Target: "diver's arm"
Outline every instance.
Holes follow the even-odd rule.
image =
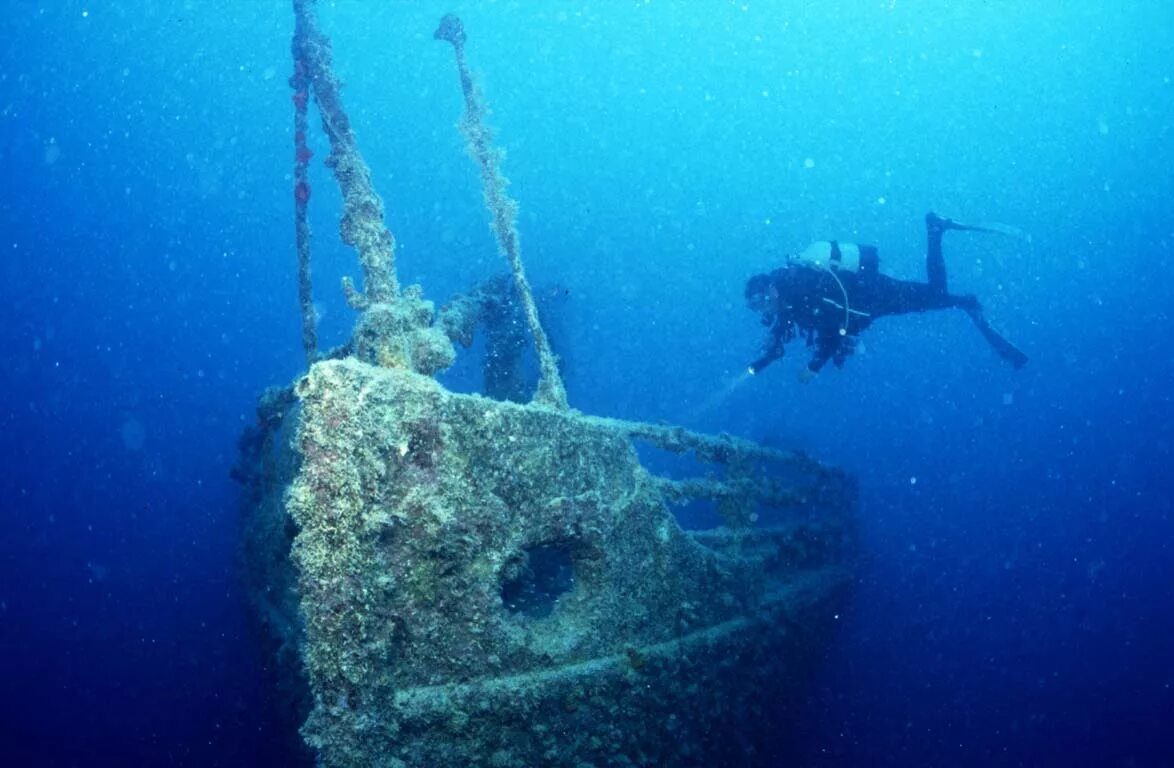
[[[783,330],[781,326],[777,324],[771,330],[771,338],[763,355],[748,366],[747,370],[750,375],[754,375],[760,372],[766,367],[775,361],[783,357],[785,353],[785,343]]]
[[[783,351],[781,345],[776,352],[772,349],[748,366],[747,370],[750,375],[755,375],[761,371],[770,364],[783,356]]]
[[[816,340],[815,350],[807,366],[808,370],[813,374],[818,374],[825,365],[838,351],[841,341],[841,337],[820,333]]]

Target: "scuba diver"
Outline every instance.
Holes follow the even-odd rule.
[[[957,307],[967,313],[996,353],[1018,370],[1027,363],[1027,357],[988,325],[976,296],[949,294],[942,248],[943,234],[950,230],[1009,233],[1003,227],[962,225],[932,213],[926,215],[927,240],[926,283],[899,280],[880,273],[877,247],[828,241],[814,243],[798,256],[790,256],[786,265],[768,274],[753,275],[744,288],[748,308],[763,314],[761,323],[771,329],[763,355],[747,368],[752,376],[784,355],[784,345],[801,333],[815,352],[800,377],[806,381],[818,373],[830,359],[839,368],[854,349],[857,337],[879,317]]]

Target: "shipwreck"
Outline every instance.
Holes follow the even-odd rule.
[[[236,475],[244,485],[243,548],[249,587],[305,745],[321,766],[770,765],[786,744],[785,704],[798,696],[806,666],[822,647],[852,580],[856,495],[852,479],[801,454],[772,450],[735,437],[585,415],[571,408],[524,271],[511,200],[465,54],[465,32],[456,16],[444,17],[434,37],[452,45],[466,108],[461,127],[480,170],[492,230],[510,268],[507,305],[522,324],[538,360],[538,384],[527,402],[447,391],[436,379],[478,326],[493,325],[504,302],[475,291],[437,310],[418,286],[399,286],[393,237],[348,120],[313,0],[293,0],[294,210],[307,371],[289,386],[268,390],[259,400],[257,425],[245,431]],[[341,237],[357,251],[363,282],[343,285],[358,318],[351,339],[339,348],[319,351],[311,302],[307,131],[313,103],[331,148],[326,161],[342,191]],[[655,474],[642,465],[636,446],[689,457],[696,474]],[[682,529],[673,509],[697,501],[713,506],[723,523],[707,530]]]

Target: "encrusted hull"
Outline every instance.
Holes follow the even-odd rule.
[[[299,668],[313,702],[302,735],[325,766],[770,764],[789,736],[781,711],[801,690],[810,658],[819,652],[849,583],[854,549],[854,487],[846,477],[800,457],[766,452],[736,441],[582,416],[577,413],[450,393],[429,377],[348,360],[317,363],[295,388],[298,399],[285,447],[272,445],[270,454],[291,453],[287,474],[264,484],[249,513],[254,593],[270,624],[298,654]],[[655,477],[638,462],[633,437],[726,465],[725,476],[682,483]],[[713,497],[732,524],[712,531],[686,532],[678,525],[665,500],[699,495]]]

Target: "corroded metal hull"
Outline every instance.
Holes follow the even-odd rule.
[[[253,468],[255,494],[245,522],[255,602],[287,650],[287,675],[300,675],[309,696],[303,736],[324,766],[553,765],[769,765],[789,736],[778,712],[801,691],[809,660],[821,649],[849,583],[854,549],[855,488],[848,478],[801,457],[767,452],[737,441],[589,417],[569,411],[450,393],[428,376],[351,361],[318,362],[298,384],[286,427]],[[713,476],[686,482],[658,478],[640,465],[633,438],[720,463]],[[682,531],[667,503],[708,495],[727,516],[727,526],[707,531]]]

